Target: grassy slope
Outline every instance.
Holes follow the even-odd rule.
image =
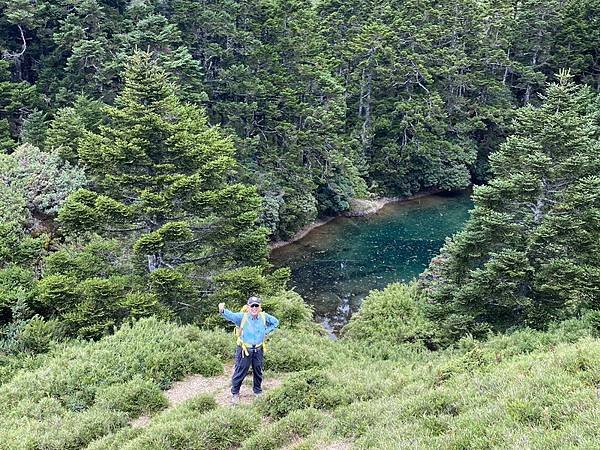
[[[268,370],[291,372],[282,386],[273,390],[251,406],[219,408],[212,398],[202,397],[186,402],[171,410],[159,412],[166,405],[159,388],[189,373],[198,372],[210,375],[220,372],[232,349],[231,336],[223,332],[201,332],[197,329],[145,320],[97,343],[72,345],[49,354],[38,369],[21,371],[0,387],[0,448],[179,449],[218,449],[323,448],[329,443],[350,442],[354,448],[533,448],[598,447],[600,410],[597,389],[600,378],[600,340],[593,338],[581,323],[571,322],[545,333],[528,330],[491,338],[483,344],[466,338],[454,349],[429,353],[416,345],[372,340],[346,338],[335,342],[318,335],[304,324],[294,324],[274,337],[267,359]],[[368,305],[374,309],[383,301],[388,309],[403,294],[392,289],[373,295]],[[128,420],[145,412],[156,414],[145,429],[130,429]],[[378,318],[362,315],[363,329]],[[420,320],[402,320],[413,325]]]

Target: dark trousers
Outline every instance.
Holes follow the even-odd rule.
[[[263,391],[261,386],[263,378],[262,369],[263,371],[263,351],[262,347],[253,350],[249,348],[249,356],[244,355],[241,347],[239,345],[236,349],[235,360],[235,367],[232,379],[231,394],[239,394],[241,385],[248,372],[250,367],[252,367],[253,375],[253,391],[255,394],[259,394]]]

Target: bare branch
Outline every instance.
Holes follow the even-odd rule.
[[[119,233],[125,233],[135,231],[139,231],[146,230],[146,227],[142,226],[143,227],[126,228],[122,229],[104,228],[102,230],[106,232]]]
[[[3,52],[3,59],[14,59],[16,60],[20,58],[25,52],[27,48],[26,40],[24,35],[24,31],[20,25],[17,25],[18,28],[20,32],[22,43],[22,48],[20,52],[10,52],[7,50]]]

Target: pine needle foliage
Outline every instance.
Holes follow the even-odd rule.
[[[255,188],[235,181],[236,164],[232,142],[223,135],[217,127],[209,127],[204,111],[179,99],[165,72],[155,66],[152,54],[139,52],[133,57],[125,76],[125,85],[114,106],[107,109],[107,124],[99,126],[99,133],[86,132],[78,148],[79,160],[93,180],[92,190],[82,189],[72,195],[60,213],[60,220],[68,230],[78,233],[95,230],[105,235],[119,236],[131,247],[148,274],[152,274],[151,283],[168,304],[175,292],[181,292],[181,304],[195,296],[187,279],[191,277],[197,285],[207,289],[207,282],[214,274],[249,263],[263,264],[266,253],[265,231],[256,225],[261,203]]]
[[[542,327],[553,321],[575,316],[588,309],[597,309],[600,298],[600,187],[600,130],[597,115],[598,103],[588,89],[571,83],[567,74],[563,74],[560,83],[550,85],[540,107],[528,106],[520,110],[514,127],[516,132],[490,159],[494,176],[489,185],[478,187],[474,194],[475,208],[464,229],[445,245],[439,258],[434,259],[423,282],[431,297],[430,316],[441,324],[447,335],[455,337],[469,332],[479,334],[488,329],[502,329],[523,325]]]

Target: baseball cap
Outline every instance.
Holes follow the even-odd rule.
[[[248,305],[255,304],[261,304],[261,300],[260,297],[256,296],[251,296],[250,298],[249,296],[247,303]]]

